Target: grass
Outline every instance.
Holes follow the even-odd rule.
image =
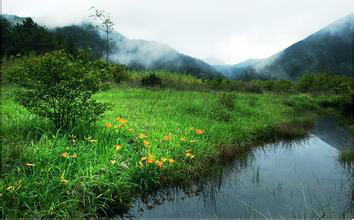
[[[350,148],[352,149],[346,149],[342,151],[339,153],[339,157],[338,160],[343,163],[345,164],[349,164],[350,165],[353,161],[354,163],[354,149]]]
[[[182,185],[216,173],[222,163],[230,161],[256,145],[285,138],[301,137],[306,135],[312,121],[306,114],[298,114],[292,106],[286,105],[287,96],[264,93],[263,94],[231,93],[225,100],[225,92],[177,91],[168,89],[156,90],[120,86],[94,96],[98,101],[112,104],[112,109],[104,114],[104,118],[92,127],[78,128],[70,135],[61,135],[56,133],[48,121],[36,117],[15,103],[10,96],[13,88],[7,87],[3,88],[2,114],[2,130],[3,152],[1,187],[2,215],[8,217],[69,217],[107,216],[127,210],[132,201],[144,192],[170,185]]]

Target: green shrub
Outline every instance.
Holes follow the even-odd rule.
[[[142,86],[150,86],[152,87],[157,86],[161,86],[162,83],[160,78],[153,73],[154,74],[149,74],[149,75],[142,78],[141,81]]]
[[[235,109],[235,103],[234,103],[236,96],[232,93],[227,93],[223,92],[218,96],[217,103],[221,106],[225,108],[226,108],[231,111]]]
[[[304,92],[319,93],[342,94],[350,94],[353,89],[353,85],[354,81],[352,77],[341,76],[328,73],[320,73],[316,74],[308,73],[302,76],[296,86],[299,91]]]
[[[118,64],[110,64],[110,70],[113,74],[113,78],[114,82],[118,84],[119,83],[123,81],[128,79],[129,77],[124,65]]]
[[[92,95],[109,87],[108,81],[112,79],[112,75],[104,62],[92,60],[88,51],[79,51],[78,57],[74,58],[63,51],[58,51],[35,57],[33,56],[24,58],[20,64],[12,68],[8,73],[9,81],[20,88],[15,95],[15,100],[21,105],[34,114],[47,118],[52,121],[57,129],[66,130],[72,129],[78,123],[90,123],[96,121],[108,106],[102,103],[98,103],[90,98]]]

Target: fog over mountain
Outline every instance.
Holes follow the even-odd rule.
[[[324,71],[342,75],[353,75],[353,55],[354,33],[354,14],[351,14],[323,28],[319,31],[300,41],[294,44],[282,51],[266,59],[252,65],[238,73],[233,73],[234,78],[248,79],[257,78],[297,79],[298,77],[307,72],[317,72]]]
[[[187,55],[185,55],[166,45],[159,43],[150,41],[129,39],[125,37],[117,32],[114,32],[111,37],[112,41],[111,61],[123,64],[130,68],[141,70],[146,69],[154,70],[159,69],[163,69],[171,71],[182,72],[196,75],[199,77],[214,77],[220,75],[213,67],[201,60]]]

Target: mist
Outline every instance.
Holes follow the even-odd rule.
[[[121,0],[113,1],[82,0],[72,1],[65,0],[58,2],[39,0],[11,0],[3,3],[3,13],[13,14],[24,17],[29,16],[50,27],[78,24],[88,18],[89,13],[88,9],[92,6],[106,11],[110,14],[115,25],[115,30],[130,39],[140,39],[162,43],[184,54],[200,58],[211,56],[215,57],[229,64],[235,64],[250,58],[266,58],[280,51],[290,45],[302,39],[335,20],[352,12],[354,7],[354,2],[350,0],[313,0],[285,1],[281,0],[265,1],[253,0],[249,1],[233,0],[208,1],[202,0],[189,1],[185,0],[177,1],[165,1],[161,0],[141,1],[134,0],[126,1]]]

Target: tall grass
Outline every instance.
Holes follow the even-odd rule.
[[[292,107],[284,105],[284,97],[270,94],[258,95],[254,94],[234,93],[227,95],[217,92],[179,91],[167,89],[153,91],[140,88],[118,87],[94,96],[98,101],[112,104],[112,110],[106,112],[103,120],[90,127],[79,127],[69,135],[56,134],[50,123],[33,115],[13,102],[11,95],[12,88],[6,87],[4,91],[2,128],[3,146],[3,159],[1,179],[3,208],[2,215],[9,217],[62,217],[109,216],[113,213],[126,211],[133,199],[143,192],[170,185],[181,185],[211,174],[218,169],[225,158],[233,159],[246,147],[256,142],[261,143],[277,138],[275,133],[282,134],[276,128],[283,131],[289,129],[280,125],[294,122],[295,115]],[[291,136],[298,136],[295,131]]]

